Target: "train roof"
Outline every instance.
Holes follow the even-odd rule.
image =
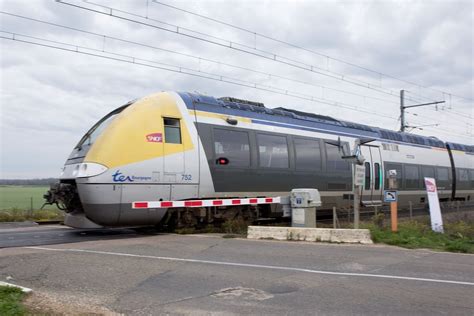
[[[452,149],[457,150],[474,153],[474,146],[460,144],[456,143],[444,142],[434,137],[429,137],[394,131],[352,122],[339,120],[332,117],[281,107],[273,108],[273,109],[265,107],[263,103],[239,99],[231,97],[214,98],[214,97],[190,93],[181,92],[180,94],[185,100],[189,98],[192,103],[203,104],[238,111],[250,112],[258,115],[258,117],[265,117],[269,120],[280,118],[278,121],[296,120],[307,123],[303,125],[321,124],[330,126],[337,130],[350,130],[354,133],[367,137],[373,137],[390,141],[410,143],[425,146],[445,148],[445,144],[448,144]]]

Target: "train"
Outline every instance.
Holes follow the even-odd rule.
[[[212,223],[235,218],[250,220],[285,216],[280,203],[264,203],[288,195],[293,188],[315,188],[319,190],[322,202],[320,209],[347,208],[353,204],[353,164],[343,157],[343,153],[353,152],[356,140],[371,139],[370,143],[361,145],[359,149],[364,158],[365,174],[364,182],[360,189],[361,207],[384,206],[383,193],[388,187],[388,170],[396,170],[399,207],[424,206],[427,202],[423,178],[430,177],[436,179],[440,201],[470,201],[474,195],[474,146],[448,142],[432,137],[426,137],[340,120],[327,116],[280,107],[270,109],[261,103],[229,97],[218,98],[188,92],[159,92],[130,102],[114,110],[98,121],[80,140],[66,161],[59,178],[45,195],[46,203],[58,205],[65,213],[65,225],[77,228],[155,226],[172,223],[181,227]]]

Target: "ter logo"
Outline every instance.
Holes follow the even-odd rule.
[[[120,170],[117,170],[112,176],[114,182],[124,182],[128,181],[130,182],[134,182],[130,176],[126,176],[121,173]]]

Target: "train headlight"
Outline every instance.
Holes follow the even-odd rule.
[[[76,173],[75,176],[79,178],[84,177],[89,177],[96,176],[101,174],[107,170],[107,167],[97,163],[80,163],[82,164],[77,165],[74,171],[73,170],[73,174]]]

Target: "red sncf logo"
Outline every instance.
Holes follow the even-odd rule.
[[[163,139],[162,134],[163,133],[154,133],[146,135],[146,138],[147,142],[156,142],[161,143]]]

